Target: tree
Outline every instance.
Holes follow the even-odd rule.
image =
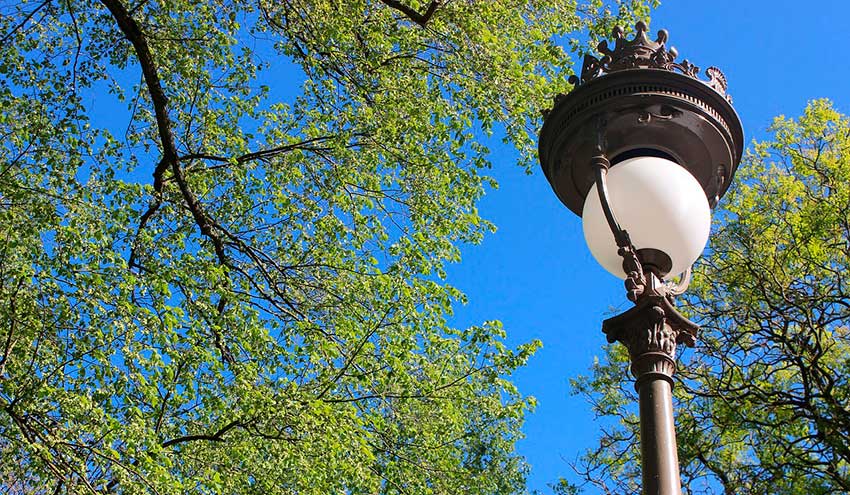
[[[681,356],[675,393],[677,432],[685,493],[762,494],[833,494],[850,492],[850,330],[850,293],[845,279],[850,269],[850,118],[837,112],[827,100],[812,101],[799,119],[777,118],[772,127],[773,141],[757,144],[743,162],[730,194],[721,201],[709,250],[697,265],[695,280],[684,299],[685,310],[702,325],[698,348]],[[594,367],[593,376],[575,381],[576,391],[592,398],[596,413],[611,420],[611,429],[603,433],[599,448],[586,454],[578,469],[609,493],[635,493],[638,480],[637,420],[632,403],[634,394],[622,380],[626,355],[620,348],[610,347],[605,361]]]
[[[526,466],[513,449],[524,414],[533,404],[508,381],[539,344],[506,348],[498,321],[462,330],[450,326],[451,306],[464,296],[445,282],[444,265],[459,260],[458,243],[477,243],[493,226],[479,217],[475,204],[490,184],[487,140],[496,132],[515,145],[525,166],[532,160],[539,111],[564,87],[571,63],[555,40],[590,38],[648,13],[642,0],[576,5],[573,1],[363,0],[212,1],[38,0],[0,6],[0,135],[0,411],[0,481],[10,493],[299,493],[513,493],[522,491]]]

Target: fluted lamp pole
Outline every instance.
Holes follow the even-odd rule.
[[[724,75],[714,66],[705,70],[706,80],[699,77],[700,69],[686,60],[678,62],[676,49],[667,47],[668,32],[659,30],[655,42],[647,37],[647,25],[638,22],[633,40],[626,39],[623,28],[614,28],[615,47],[611,48],[604,40],[598,47],[601,57],[585,56],[580,78],[570,77],[575,87],[569,94],[556,96],[554,107],[546,113],[539,141],[539,155],[543,171],[560,201],[582,218],[585,238],[594,257],[611,273],[624,280],[628,299],[635,303],[633,308],[602,322],[608,342],[619,342],[627,346],[639,399],[643,494],[648,495],[681,495],[672,402],[676,345],[694,346],[698,326],[678,313],[672,299],[686,289],[692,265],[700,255],[709,237],[711,210],[728,188],[743,153],[743,126],[731,104]]]

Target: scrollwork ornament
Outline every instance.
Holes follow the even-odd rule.
[[[659,113],[652,112],[647,109],[642,109],[637,112],[638,117],[637,118],[638,123],[643,124],[648,124],[655,120],[670,120],[678,117],[682,115],[682,112],[670,106],[665,105],[661,107]]]
[[[672,64],[670,70],[677,70],[683,74],[689,76],[693,78],[698,79],[698,75],[700,71],[700,68],[686,59],[679,63]]]
[[[673,61],[675,57],[668,51],[661,47],[651,54],[650,61],[650,67],[655,68],[670,70],[670,66]]]
[[[722,71],[716,67],[712,66],[706,69],[706,74],[709,78],[708,85],[714,89],[719,93],[725,95],[727,100],[732,104],[732,97],[726,93],[728,87],[728,83],[726,78]]]

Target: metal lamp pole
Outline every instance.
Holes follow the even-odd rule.
[[[608,189],[608,173],[620,163],[635,157],[656,157],[683,167],[699,184],[710,207],[714,207],[730,185],[743,151],[743,132],[741,122],[732,106],[724,74],[714,66],[706,69],[707,81],[698,78],[700,69],[686,60],[676,63],[677,50],[665,47],[669,35],[662,29],[653,42],[646,36],[647,26],[639,21],[632,40],[625,39],[623,28],[614,28],[615,47],[610,48],[604,40],[598,47],[601,57],[585,56],[580,78],[572,76],[573,92],[555,97],[554,107],[546,113],[539,141],[539,155],[543,171],[559,199],[577,215],[582,216],[586,198],[594,189],[622,261],[627,297],[635,304],[632,308],[603,322],[603,330],[609,342],[620,342],[628,348],[639,401],[643,494],[648,495],[681,495],[681,490],[672,403],[673,375],[676,368],[675,354],[678,343],[693,347],[699,327],[676,311],[672,299],[687,288],[689,268],[676,285],[666,279],[673,266],[672,253],[633,243],[627,231],[633,226],[619,224]],[[649,221],[664,225],[663,211]]]

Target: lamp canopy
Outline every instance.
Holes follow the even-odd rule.
[[[660,156],[684,167],[697,181],[712,208],[729,187],[743,152],[743,131],[741,122],[731,104],[725,77],[717,67],[710,67],[705,71],[708,81],[698,78],[700,69],[688,61],[676,62],[677,50],[666,47],[668,32],[660,30],[654,42],[646,36],[647,26],[642,22],[637,22],[633,40],[626,40],[623,28],[614,28],[615,45],[612,50],[605,40],[599,44],[600,57],[585,56],[581,77],[570,77],[575,87],[569,94],[556,96],[553,109],[544,113],[545,119],[539,141],[539,156],[544,173],[558,197],[570,210],[581,216],[588,193],[594,185],[594,173],[591,158],[603,150],[614,165],[636,156]]]

